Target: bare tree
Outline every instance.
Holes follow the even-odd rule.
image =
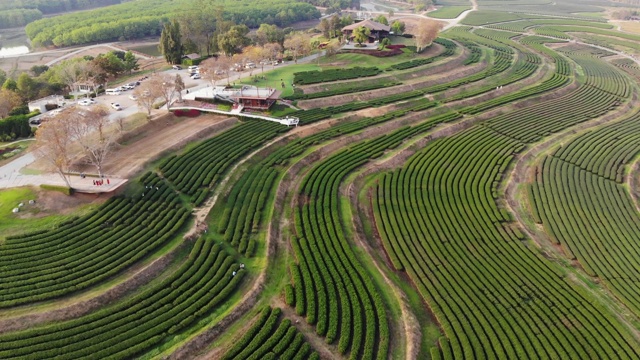
[[[105,107],[97,106],[89,109],[78,109],[68,115],[66,120],[70,125],[70,136],[79,144],[88,163],[95,166],[99,176],[103,176],[103,171],[102,166],[109,155],[115,141],[116,133],[114,132],[109,133],[104,130],[109,121],[108,116],[109,112]]]
[[[215,86],[217,81],[220,80],[225,73],[226,68],[228,72],[228,64],[225,59],[226,57],[222,56],[218,56],[218,58],[214,58],[214,57],[207,59],[200,64],[200,72],[205,79],[211,81],[212,85]]]
[[[168,112],[171,105],[177,96],[175,81],[174,77],[165,73],[154,75],[147,81],[148,85],[156,89],[158,95],[165,103]]]
[[[438,35],[443,25],[439,22],[435,21],[422,20],[416,28],[414,36],[416,43],[417,52],[421,52],[425,48],[432,43],[432,42]]]
[[[215,72],[221,73],[221,75],[226,75],[227,81],[227,85],[229,85],[230,81],[230,73],[232,69],[233,62],[232,58],[225,55],[220,55],[216,58],[215,63]]]
[[[340,44],[337,42],[333,42],[333,41],[326,45],[325,50],[325,57],[328,59],[336,55],[340,48]]]
[[[124,122],[125,118],[123,116],[119,116],[116,120],[118,124],[120,132],[123,132],[124,130]]]
[[[68,108],[63,110],[58,114],[50,118],[39,127],[36,133],[36,142],[35,153],[37,157],[42,159],[56,172],[61,176],[67,186],[71,187],[68,173],[70,169],[72,161],[71,147],[72,141],[70,134],[72,130],[71,122],[67,121],[68,116],[75,112],[75,108]]]
[[[302,57],[306,55],[310,52],[311,48],[310,41],[310,37],[307,33],[297,32],[296,33],[292,33],[285,40],[284,44],[284,48],[290,51],[294,58],[294,62],[297,63],[298,57]]]
[[[269,43],[264,45],[263,50],[264,48],[265,57],[269,59],[274,61],[278,59],[281,54],[282,54],[283,48],[279,43]],[[264,72],[264,65],[262,68],[262,72]]]
[[[143,82],[140,86],[136,87],[133,93],[136,97],[136,103],[141,107],[147,110],[147,118],[150,119],[151,115],[151,111],[153,110],[156,99],[160,97],[161,95],[155,83],[154,83],[149,80]]]
[[[183,102],[182,96],[182,92],[186,87],[183,80],[181,75],[180,74],[176,74],[175,81],[174,79],[175,88],[178,98],[178,102],[181,103]]]

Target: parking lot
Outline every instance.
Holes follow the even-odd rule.
[[[110,121],[114,122],[121,118],[125,118],[137,113],[146,113],[146,109],[140,109],[135,101],[128,97],[133,94],[134,89],[122,90],[120,94],[114,95],[101,94],[95,98],[95,104],[100,104],[106,107],[110,112],[109,117]],[[203,87],[211,86],[210,81],[203,79],[192,79],[186,66],[179,70],[171,69],[163,72],[173,77],[180,73],[186,88],[185,92],[197,90]],[[255,75],[261,72],[261,65],[259,65],[251,71],[247,70],[239,72],[231,72],[228,80],[232,83],[242,78],[248,77],[251,73]],[[264,72],[276,68],[276,66],[270,64],[264,66]],[[117,110],[112,107],[110,103],[118,103],[122,110]],[[135,79],[131,79],[128,83],[137,81]],[[221,79],[220,83],[225,82],[227,79]],[[152,114],[157,111],[164,111],[162,110],[153,110]],[[141,83],[146,80],[140,80]],[[75,103],[73,100],[69,103]],[[91,107],[96,105],[87,105]],[[149,74],[148,77],[154,74]],[[38,118],[34,118],[36,121]]]

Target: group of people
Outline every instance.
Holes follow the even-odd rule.
[[[93,180],[93,185],[98,186],[104,185],[105,183],[105,179],[100,179],[98,180]],[[106,182],[107,185],[111,184],[110,183],[110,181],[107,177]]]

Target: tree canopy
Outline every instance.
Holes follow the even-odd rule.
[[[161,34],[159,46],[160,51],[164,56],[167,62],[171,64],[177,64],[181,62],[183,51],[181,36],[180,26],[179,22],[175,20],[171,22],[165,23]]]
[[[366,27],[362,26],[356,28],[353,32],[354,40],[360,44],[367,41],[369,36],[370,36],[370,29]]]
[[[14,0],[8,1],[0,2],[0,29],[24,26],[31,22],[42,18],[44,14],[61,13],[76,10],[93,8],[117,4],[121,4],[121,0]]]
[[[38,20],[26,25],[26,33],[35,46],[66,46],[97,42],[126,40],[160,35],[163,25],[171,19],[184,17],[193,18],[204,11],[199,5],[202,0],[138,0],[84,12],[67,14]],[[283,27],[297,21],[319,18],[321,13],[310,4],[297,2],[293,0],[217,0],[216,5],[224,9],[221,18],[239,24],[243,24],[251,28],[257,28],[261,23],[273,24]],[[202,24],[213,21],[217,22],[215,18],[203,19]],[[212,28],[204,30],[211,36]],[[206,15],[213,12],[207,10]]]

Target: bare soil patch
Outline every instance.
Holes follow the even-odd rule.
[[[112,195],[108,194],[89,194],[77,193],[71,196],[66,195],[62,193],[53,191],[45,191],[35,188],[37,201],[34,206],[37,211],[22,212],[17,216],[22,219],[46,217],[52,215],[64,215],[73,213],[78,206],[93,204],[100,204],[107,200]]]
[[[121,138],[114,152],[104,166],[105,173],[114,176],[127,178],[134,175],[148,163],[168,152],[176,150],[190,142],[205,138],[229,127],[236,123],[238,119],[208,114],[193,118],[176,117],[171,114],[152,121],[125,135]],[[77,165],[78,171],[93,172],[94,168],[88,165]]]

